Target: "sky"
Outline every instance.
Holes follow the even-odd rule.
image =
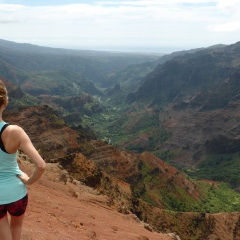
[[[8,40],[21,43],[29,43],[44,46],[62,48],[113,51],[144,52],[158,52],[169,53],[175,51],[211,46],[217,44],[232,44],[240,41],[240,0],[125,0],[121,1],[117,0],[82,0],[84,1],[73,0],[0,0],[0,39]]]

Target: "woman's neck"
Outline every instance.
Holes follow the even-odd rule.
[[[3,121],[2,115],[2,111],[0,111],[0,121]]]

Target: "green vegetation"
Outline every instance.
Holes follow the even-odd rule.
[[[174,154],[169,150],[158,150],[152,153],[154,154],[154,155],[167,162],[169,162],[173,156]]]
[[[187,184],[186,186],[179,185],[178,172],[170,179],[166,179],[164,173],[158,168],[153,169],[143,161],[141,161],[138,166],[139,172],[135,177],[132,186],[134,193],[141,199],[154,206],[158,206],[158,201],[160,201],[164,208],[169,210],[185,212],[201,212],[206,213],[229,212],[240,211],[240,194],[232,190],[224,183],[219,184],[193,180],[188,177],[188,181],[194,184],[196,190],[200,195],[195,198],[188,193],[189,189]],[[166,167],[165,171],[167,174],[168,170]]]
[[[240,153],[235,153],[233,154],[215,154],[209,155],[205,161],[199,165],[197,169],[195,170],[187,171],[187,173],[191,176],[196,178],[197,179],[210,179],[215,181],[224,182],[228,184],[233,188],[236,188],[240,186],[240,177],[239,179],[240,171]]]
[[[214,213],[221,212],[229,212],[240,211],[240,194],[232,190],[224,183],[219,184],[219,186],[209,185],[209,183],[197,182],[198,186],[201,187],[204,192],[205,196],[205,197],[199,204],[199,210],[197,211],[204,212]]]
[[[21,86],[23,90],[34,95],[48,94],[49,95],[56,95],[64,97],[65,96],[77,96],[85,92],[91,94],[100,94],[100,92],[93,84],[93,83],[80,75],[76,73],[66,72],[68,71],[57,70],[59,71],[48,71],[36,72],[29,74],[27,79],[25,81]]]
[[[26,94],[24,93],[21,97],[17,98],[13,96],[13,92],[11,92],[9,93],[10,99],[9,101],[12,103],[7,107],[10,109],[12,109],[16,107],[25,106],[35,106],[41,104],[42,102],[38,99],[28,94]]]
[[[99,115],[91,119],[94,123],[93,127],[96,131],[98,136],[101,138],[110,138],[113,144],[118,146],[125,145],[127,149],[137,152],[141,152],[145,150],[152,151],[158,147],[162,143],[167,140],[170,135],[160,124],[158,113],[141,111],[137,112],[133,112],[129,110],[124,112],[123,110],[120,111],[116,108],[107,108]]]
[[[102,81],[102,86],[107,87],[111,87],[117,83],[121,85],[121,88],[129,93],[131,91],[135,91],[136,88],[145,76],[149,73],[154,70],[154,69],[157,65],[157,62],[144,62],[146,63],[138,64],[134,64],[124,69],[115,72],[111,72],[105,75],[101,81]]]

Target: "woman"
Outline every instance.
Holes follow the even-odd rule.
[[[20,240],[23,220],[28,201],[27,189],[26,186],[34,183],[41,177],[46,167],[46,163],[45,162],[34,147],[30,139],[23,129],[16,125],[10,125],[5,123],[2,118],[2,114],[8,103],[8,99],[6,87],[0,79],[0,240]],[[30,177],[19,169],[17,161],[17,156],[19,147],[33,162],[36,167]],[[9,221],[8,218],[7,213],[9,213]]]

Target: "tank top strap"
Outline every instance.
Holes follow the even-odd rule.
[[[7,152],[2,141],[2,137],[1,139],[2,133],[7,126],[8,128],[9,124],[7,123],[5,123],[2,128],[0,132],[0,149],[5,152],[7,153]]]

